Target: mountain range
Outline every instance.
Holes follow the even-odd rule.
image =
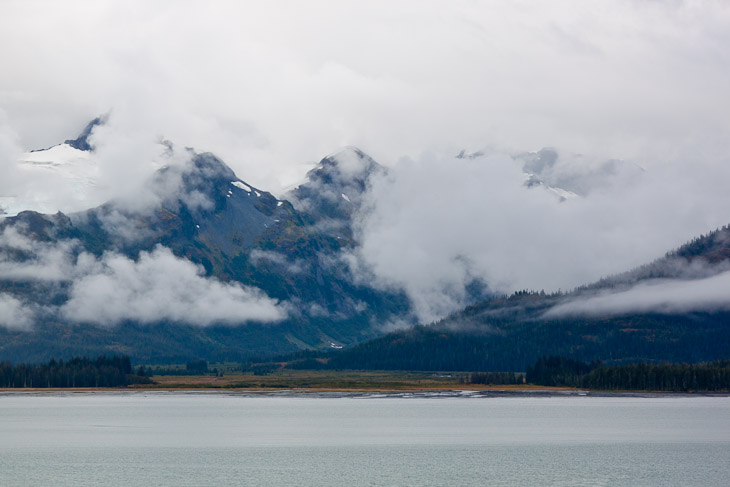
[[[216,361],[239,361],[300,351],[345,350],[316,356],[337,367],[465,370],[522,370],[544,354],[558,353],[584,360],[626,362],[649,360],[710,360],[730,356],[730,314],[715,289],[727,289],[730,266],[730,231],[727,227],[705,235],[645,266],[563,293],[522,291],[507,297],[475,293],[472,306],[429,326],[418,326],[406,293],[376,286],[353,274],[348,258],[358,248],[357,224],[373,180],[388,171],[359,149],[350,147],[322,159],[300,185],[279,198],[240,179],[225,163],[212,154],[178,149],[163,141],[164,150],[184,154],[185,164],[169,164],[157,171],[136,199],[109,201],[97,207],[69,214],[19,210],[25,202],[0,197],[6,216],[0,219],[0,326],[0,359],[33,362],[55,357],[123,353],[142,363],[168,363],[200,358]],[[84,171],[94,149],[91,134],[104,118],[93,120],[77,138],[25,157],[32,170],[54,171],[80,184],[94,184]],[[547,150],[522,155],[527,187],[544,186],[562,200],[581,196],[591,178],[568,178],[551,170],[556,154]],[[397,322],[408,329],[384,335],[384,324]],[[626,165],[614,160],[603,167],[607,172]],[[480,157],[462,152],[458,157]]]
[[[385,169],[356,148],[349,148],[323,159],[307,176],[306,180],[282,200],[239,179],[228,166],[212,154],[188,151],[189,160],[183,167],[162,167],[147,186],[153,203],[140,206],[115,200],[95,208],[67,215],[23,211],[0,220],[0,251],[5,255],[0,264],[0,296],[5,302],[6,314],[17,321],[0,328],[0,356],[12,360],[38,360],[50,356],[89,355],[119,351],[145,362],[171,362],[202,356],[214,360],[238,360],[250,354],[266,354],[321,347],[341,347],[379,335],[377,324],[408,315],[408,301],[402,293],[377,290],[354,279],[341,255],[354,246],[352,222],[371,176]],[[200,296],[185,297],[185,285],[174,295],[165,292],[176,285],[153,273],[177,272],[187,263],[195,267],[187,287],[200,290]],[[194,308],[211,305],[197,301],[184,317],[169,307],[198,299],[221,301],[208,322],[196,320]],[[77,151],[93,151],[87,140],[96,120],[76,139],[63,143]],[[140,294],[160,295],[159,303],[147,303]],[[101,283],[113,288],[106,294],[92,287]],[[126,266],[133,277],[125,276],[118,265]],[[94,313],[78,309],[85,304],[92,305]],[[30,319],[18,309],[33,310]],[[99,299],[109,305],[98,308]]]

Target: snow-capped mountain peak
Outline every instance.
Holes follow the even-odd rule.
[[[41,150],[34,150],[24,153],[16,164],[16,169],[28,184],[13,194],[0,194],[0,217],[14,216],[22,211],[29,210],[44,213],[54,213],[60,210],[59,199],[63,201],[63,209],[67,211],[82,210],[101,203],[90,196],[99,179],[99,168],[97,162],[92,156],[93,148],[89,140],[94,128],[106,122],[107,116],[100,116],[88,123],[77,138],[67,140],[63,143]],[[55,191],[48,191],[48,187],[53,187]]]
[[[16,168],[29,183],[29,188],[21,193],[0,195],[0,216],[13,216],[24,210],[31,210],[43,213],[54,213],[59,210],[56,195],[61,194],[69,207],[86,208],[95,203],[89,200],[90,189],[96,185],[100,170],[88,151],[78,149],[65,143],[47,149],[25,153],[17,163]],[[51,183],[56,190],[52,193],[43,190]]]

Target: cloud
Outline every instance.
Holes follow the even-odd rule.
[[[706,167],[707,172],[680,178],[658,169],[646,172],[620,171],[602,174],[603,161],[593,162],[602,176],[591,181],[592,187],[584,196],[563,201],[545,186],[525,187],[524,158],[486,149],[482,156],[471,158],[427,154],[417,160],[403,160],[386,175],[374,181],[358,233],[363,246],[350,258],[357,275],[377,285],[405,289],[422,321],[433,321],[468,304],[468,284],[476,279],[487,284],[492,292],[507,293],[521,289],[566,290],[649,262],[689,239],[727,222],[726,208],[730,207],[730,194],[720,192],[718,185],[729,177],[727,166]],[[562,168],[559,154],[556,169],[568,175],[572,159]],[[580,176],[591,167],[581,166]]]
[[[71,279],[75,272],[74,263],[74,253],[78,247],[78,242],[74,240],[64,240],[57,242],[45,242],[30,239],[15,227],[6,227],[0,234],[0,280],[19,281],[63,281]]]
[[[161,143],[162,134],[157,132],[153,125],[149,125],[149,120],[135,120],[136,117],[125,109],[114,109],[110,114],[105,124],[96,126],[93,131],[90,140],[95,149],[91,157],[99,172],[97,181],[91,190],[94,200],[100,204],[113,199],[127,210],[141,211],[157,205],[168,195],[177,191],[181,183],[181,169],[190,163],[191,153],[178,146]],[[153,178],[154,173],[163,167],[173,167],[165,179]]]
[[[309,269],[309,265],[302,259],[289,260],[286,255],[278,252],[255,249],[251,251],[249,256],[251,263],[256,266],[273,264],[279,266],[284,269],[290,274],[301,274]]]
[[[555,306],[545,313],[545,318],[571,316],[606,316],[630,313],[680,313],[696,311],[730,310],[730,272],[725,272],[708,278],[692,280],[654,280],[638,284],[625,291],[605,293],[586,298],[580,298]]]
[[[116,205],[127,210],[141,212],[158,205],[172,194],[178,191],[182,181],[182,173],[190,167],[192,151],[146,136],[149,134],[127,127],[135,124],[122,120],[115,111],[107,119],[106,123],[94,127],[88,139],[95,149],[91,152],[82,151],[66,145],[56,145],[48,149],[34,152],[6,151],[14,156],[3,157],[3,167],[7,168],[9,178],[0,182],[0,207],[8,214],[13,215],[24,210],[32,210],[50,214],[60,211],[67,214],[92,208],[114,200]],[[169,169],[165,178],[154,178],[154,173],[164,167]],[[0,140],[0,158],[3,154],[2,140]],[[206,203],[197,195],[199,205]]]
[[[33,311],[19,300],[7,294],[0,293],[0,326],[13,330],[28,330],[32,326],[34,315]]]
[[[217,152],[252,184],[274,190],[300,178],[315,160],[342,145],[358,145],[388,165],[403,156],[417,157],[422,151],[457,150],[491,143],[509,150],[535,150],[547,145],[608,158],[647,159],[661,166],[669,157],[678,161],[701,150],[712,153],[726,150],[729,130],[727,88],[730,7],[721,2],[613,2],[601,7],[564,0],[553,2],[453,2],[446,7],[438,1],[392,3],[381,1],[359,4],[321,0],[306,4],[222,4],[212,8],[196,2],[127,2],[110,1],[49,4],[39,11],[33,3],[5,2],[0,13],[0,43],[16,46],[0,55],[6,74],[0,83],[0,103],[25,148],[43,148],[63,140],[93,117],[111,109],[121,130],[118,141],[132,157],[117,162],[134,173],[151,141],[162,135],[175,142]]]
[[[154,229],[148,226],[149,222],[154,220],[161,209],[177,212],[181,204],[186,205],[188,210],[213,210],[214,202],[205,194],[188,186],[184,181],[198,178],[193,162],[193,153],[189,151],[182,153],[170,148],[162,160],[169,163],[147,178],[125,191],[116,193],[116,197],[92,214],[98,219],[102,229],[106,232],[116,245],[123,245],[144,240],[154,236]],[[79,212],[69,216],[75,222],[83,222],[89,217],[89,213]]]
[[[248,321],[271,322],[279,321],[285,318],[286,312],[277,302],[265,296],[261,291],[235,283],[224,283],[212,278],[205,278],[201,268],[186,260],[175,257],[169,249],[159,246],[150,253],[142,252],[136,262],[118,254],[105,254],[96,266],[96,270],[74,281],[68,301],[60,309],[63,316],[72,321],[113,325],[125,321],[135,321],[143,323],[170,321],[198,326],[208,326],[214,324],[241,324]]]
[[[150,252],[141,252],[137,261],[115,252],[108,252],[98,258],[81,250],[76,241],[40,242],[29,238],[16,228],[9,227],[0,234],[0,280],[17,282],[24,281],[39,285],[33,292],[42,294],[34,297],[46,304],[25,303],[8,294],[0,294],[0,324],[17,328],[27,328],[38,314],[33,307],[41,307],[46,315],[59,314],[69,321],[111,326],[127,321],[146,323],[167,321],[198,326],[209,326],[215,324],[240,325],[250,321],[275,322],[283,320],[288,314],[287,305],[267,297],[261,290],[236,283],[226,283],[214,278],[207,278],[202,268],[185,259],[176,257],[167,247],[159,246]],[[55,296],[66,301],[61,305],[50,305]]]
[[[315,303],[310,303],[307,307],[307,312],[309,316],[314,317],[329,317],[330,313],[323,307]]]
[[[16,189],[22,180],[22,175],[19,174],[15,163],[20,157],[22,153],[19,136],[10,125],[7,115],[0,104],[0,168],[2,168],[3,176],[0,180],[0,216],[4,213],[3,210],[12,200],[15,196]]]

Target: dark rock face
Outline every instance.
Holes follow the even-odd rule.
[[[352,240],[352,218],[362,207],[368,189],[374,178],[385,174],[385,168],[357,148],[350,147],[323,159],[318,165],[307,174],[307,181],[292,191],[287,196],[295,207],[313,223],[322,226],[327,226],[339,232],[340,236],[348,240]]]
[[[89,137],[93,129],[98,125],[102,125],[106,122],[107,118],[106,116],[100,116],[89,122],[79,136],[75,139],[66,140],[64,143],[69,145],[79,150],[86,151],[90,151],[94,149],[89,143]]]

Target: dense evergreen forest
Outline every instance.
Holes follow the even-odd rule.
[[[526,378],[527,382],[539,385],[577,387],[601,390],[641,390],[683,392],[696,391],[730,391],[730,361],[719,361],[695,364],[677,363],[653,364],[642,363],[619,366],[606,366],[597,362],[590,364],[558,356],[541,357],[533,366],[527,369]]]
[[[342,350],[301,352],[296,354],[263,359],[259,362],[287,362],[287,368],[304,369],[459,371],[524,371],[542,356],[561,355],[586,362],[599,361],[612,365],[646,362],[651,363],[696,363],[727,359],[730,355],[730,312],[696,313],[687,316],[637,315],[603,318],[567,318],[556,320],[549,319],[512,322],[505,318],[493,317],[485,324],[471,325],[470,316],[465,316],[461,321],[464,330],[438,325],[417,327],[397,332]],[[508,300],[523,309],[532,297],[521,296]]]
[[[126,356],[115,356],[110,357],[100,356],[94,360],[84,357],[78,357],[65,361],[52,359],[47,363],[38,365],[20,364],[16,365],[6,362],[0,362],[0,388],[52,388],[75,387],[115,387],[143,383],[152,383],[148,378],[137,374],[133,374],[130,358]]]

